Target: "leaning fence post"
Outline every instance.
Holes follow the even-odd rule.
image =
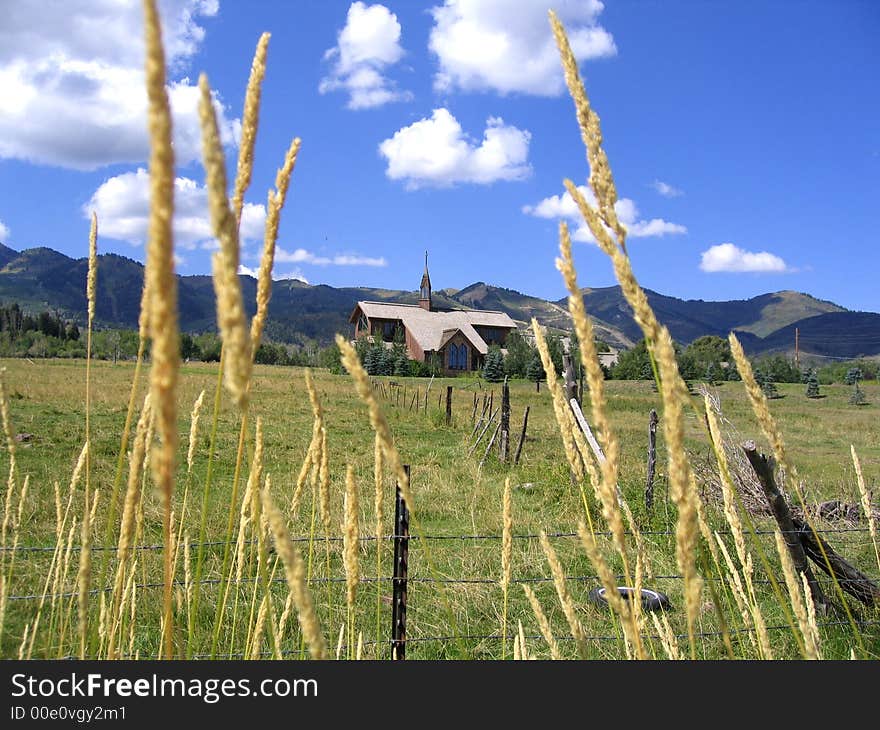
[[[523,444],[525,440],[529,411],[530,406],[526,406],[523,421],[521,433],[514,457],[514,465],[518,465]]]
[[[801,539],[793,523],[792,516],[784,496],[776,484],[774,474],[775,460],[758,452],[754,440],[748,440],[742,446],[743,451],[757,476],[769,505],[787,546],[796,572],[805,575],[812,597],[817,609],[826,614],[830,605],[825,598],[821,586],[810,569]]]
[[[392,623],[391,656],[392,660],[404,660],[406,648],[407,571],[408,567],[409,519],[409,512],[398,483],[396,490],[395,518],[394,529],[394,558],[392,586],[393,590],[392,601]],[[410,465],[403,465],[408,480],[410,473]]]
[[[656,461],[656,434],[658,422],[658,418],[656,410],[652,408],[649,415],[648,448],[647,479],[645,493],[645,503],[646,507],[649,511],[653,508],[654,494],[654,481]]]

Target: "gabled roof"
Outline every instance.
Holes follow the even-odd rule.
[[[493,327],[505,329],[516,329],[516,325],[506,313],[497,311],[475,310],[428,311],[419,306],[403,304],[391,304],[382,302],[362,301],[357,304],[350,318],[351,323],[356,320],[358,309],[369,318],[402,320],[404,326],[424,351],[437,351],[448,341],[449,337],[444,338],[445,333],[461,331],[479,353],[485,355],[488,351],[488,346],[473,327],[478,326]]]

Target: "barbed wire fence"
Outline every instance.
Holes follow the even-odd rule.
[[[391,545],[405,543],[409,550],[408,569],[404,575],[360,575],[359,583],[366,586],[381,586],[390,593],[391,615],[387,624],[391,629],[384,638],[361,640],[360,646],[375,653],[376,658],[393,658],[392,647],[410,647],[410,656],[437,655],[439,645],[464,642],[472,649],[514,640],[519,634],[509,629],[505,636],[499,631],[436,631],[436,594],[438,588],[457,590],[478,587],[489,588],[500,585],[499,576],[440,574],[429,570],[421,547],[427,543],[450,546],[464,554],[481,546],[500,552],[502,534],[400,534],[396,532],[384,535],[362,535],[358,538],[362,548],[378,543]],[[75,599],[77,591],[74,587],[56,592],[32,592],[10,593],[5,597],[11,613],[31,602]],[[873,545],[868,526],[825,527],[817,532],[844,540],[847,550]],[[240,588],[253,587],[259,576],[203,577],[196,582],[177,579],[174,588],[209,588],[228,584]],[[539,585],[554,583],[544,559],[529,562],[531,570],[511,577],[511,584]],[[56,544],[0,546],[0,552],[13,553],[22,561],[56,553]],[[599,575],[591,572],[570,572],[565,575],[566,582],[579,587],[578,597],[583,599],[587,588],[601,586]],[[651,588],[675,595],[684,576],[677,573],[653,574]],[[755,632],[753,627],[728,627],[723,631],[714,629],[697,632],[694,637],[701,640],[721,640],[725,635],[731,638]],[[398,601],[401,576],[409,590],[404,625],[398,627],[394,603]],[[313,575],[309,582],[315,592],[328,585],[344,585],[347,577],[340,575]],[[298,535],[291,538],[295,543],[323,542],[340,545],[344,538],[339,535]],[[757,570],[753,582],[756,586],[785,585],[782,573],[768,575]],[[245,658],[244,652],[193,653],[195,659],[230,659]],[[618,633],[586,634],[585,641],[596,644],[621,642]],[[236,541],[212,540],[187,543],[190,551],[201,548],[222,548]],[[647,530],[639,532],[645,539],[675,539],[675,530]],[[546,532],[547,538],[558,543],[579,540],[577,532]],[[261,651],[255,656],[292,658],[303,655],[301,650]],[[851,623],[844,617],[830,616],[816,624],[821,628],[843,627]],[[536,543],[540,537],[539,533],[526,532],[509,536],[514,542],[522,544]],[[859,630],[875,632],[880,623],[874,616],[858,619]],[[164,586],[163,581],[147,581],[134,583],[136,591],[161,590]],[[771,554],[774,530],[760,529],[747,533],[758,539],[770,538],[766,548]],[[142,553],[161,552],[165,545],[156,543],[131,546],[131,550]],[[113,585],[90,587],[89,596],[112,593]],[[96,554],[116,553],[116,546],[96,545],[89,548]],[[765,626],[769,632],[791,631],[791,625],[783,622]],[[39,574],[39,565],[30,565],[30,571],[19,562],[18,574]],[[555,641],[570,642],[576,640],[571,634],[553,632]],[[544,642],[542,634],[529,632],[522,635],[529,641]],[[286,591],[286,579],[277,577],[270,581],[273,586]],[[727,579],[716,575],[703,577],[705,581],[719,584]],[[596,531],[597,539],[611,540],[611,532]],[[642,638],[658,642],[662,637],[647,631]],[[730,530],[718,530],[719,537],[733,540]],[[421,626],[421,616],[427,612],[432,618],[428,625]],[[675,633],[676,640],[687,641],[688,633]],[[820,579],[831,590],[833,581],[823,575]],[[348,651],[348,643],[340,642],[336,650]],[[81,545],[69,545],[70,552],[80,552]],[[618,574],[614,577],[621,582],[625,576]],[[679,607],[673,603],[670,610],[677,611]]]

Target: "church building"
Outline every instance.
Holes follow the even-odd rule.
[[[354,325],[354,339],[365,336],[391,344],[398,328],[403,331],[408,358],[424,362],[435,358],[446,376],[482,369],[486,355],[491,345],[505,346],[508,333],[516,329],[516,324],[506,313],[498,311],[465,309],[438,309],[433,306],[426,251],[424,272],[419,286],[419,300],[418,305],[368,301],[359,301],[348,320]]]

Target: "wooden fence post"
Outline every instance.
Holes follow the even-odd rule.
[[[391,656],[392,660],[404,660],[406,651],[407,573],[408,569],[409,513],[398,484],[396,490],[395,522],[394,535],[394,558],[392,586],[393,591],[392,602],[392,625]],[[403,465],[408,479],[410,474],[410,465]]]
[[[649,415],[648,444],[647,479],[645,493],[645,504],[648,511],[652,510],[654,499],[654,482],[656,462],[656,434],[658,422],[658,418],[656,410],[652,408]]]
[[[525,410],[522,427],[514,458],[514,465],[518,465],[523,444],[525,439],[530,406],[527,406]]]
[[[500,426],[500,440],[499,444],[500,452],[500,460],[506,463],[509,453],[510,436],[509,432],[510,426],[510,402],[509,387],[506,375],[502,387],[501,413]]]
[[[811,571],[800,537],[795,528],[790,511],[784,497],[775,483],[774,469],[775,460],[758,452],[754,440],[748,440],[742,446],[746,456],[757,476],[767,499],[768,503],[780,529],[792,559],[796,573],[802,573],[806,579],[816,608],[823,614],[831,607],[824,595],[820,585]]]
[[[446,425],[450,426],[452,422],[452,396],[453,386],[449,385],[446,390]]]

